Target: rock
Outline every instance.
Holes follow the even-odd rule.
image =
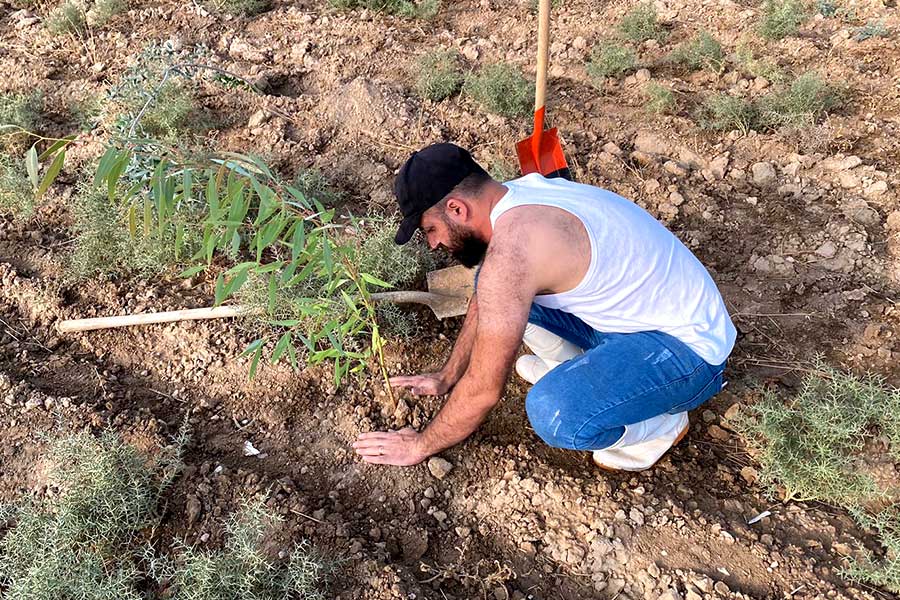
[[[440,523],[443,523],[448,517],[447,513],[439,510],[432,513],[432,517]]]
[[[634,151],[629,155],[635,162],[642,166],[649,166],[654,164],[657,162],[655,156],[655,155],[642,151]]]
[[[728,596],[731,592],[731,591],[728,585],[721,581],[717,581],[713,586],[715,591],[720,595],[724,596]]]
[[[637,133],[633,141],[634,150],[649,154],[664,155],[668,154],[668,146],[666,142],[657,136],[648,132],[642,131]]]
[[[725,177],[725,173],[729,163],[729,157],[727,154],[714,158],[709,164],[709,170],[716,179],[722,179]]]
[[[881,221],[881,217],[877,210],[870,207],[868,203],[861,199],[855,199],[847,202],[842,207],[845,216],[852,221],[867,227],[874,227],[880,225]]]
[[[754,185],[761,188],[773,185],[777,180],[777,175],[774,166],[768,162],[758,162],[751,165],[752,181]]]
[[[455,467],[448,461],[439,457],[433,457],[428,460],[427,466],[432,475],[439,480],[443,480],[450,472]]]
[[[269,120],[269,116],[265,111],[261,109],[253,113],[249,119],[247,126],[252,129],[260,126],[265,123]]]
[[[671,192],[669,196],[669,201],[673,206],[677,207],[681,205],[686,201],[683,195],[678,192]]]
[[[851,189],[860,186],[860,180],[858,176],[852,172],[845,171],[838,174],[838,181],[841,187],[845,189]]]
[[[753,485],[758,479],[758,472],[753,467],[749,466],[744,466],[740,471],[741,476],[749,485]]]
[[[603,145],[602,150],[606,152],[615,156],[622,156],[623,152],[619,146],[612,142],[608,142]]]
[[[629,517],[631,521],[635,523],[636,525],[640,526],[644,525],[645,520],[642,512],[636,508],[632,508],[629,513]]]
[[[248,41],[237,38],[231,41],[228,51],[231,57],[255,63],[264,63],[268,58],[267,53],[250,44]]]
[[[708,423],[712,423],[716,421],[717,415],[712,411],[707,409],[702,412],[702,418],[704,422]]]
[[[822,168],[829,171],[846,171],[854,168],[862,164],[862,159],[856,156],[849,156],[845,157],[841,155],[837,155],[821,161]]]
[[[678,163],[670,160],[671,161],[666,161],[663,165],[664,170],[669,173],[677,177],[685,177],[688,173],[687,169],[686,169]]]
[[[720,441],[725,441],[730,438],[730,434],[725,430],[719,426],[714,424],[709,426],[708,430],[708,434],[713,438]]]
[[[877,181],[865,188],[864,193],[867,196],[880,196],[888,191],[888,185],[886,181]]]
[[[186,514],[189,526],[193,524],[197,521],[202,510],[202,506],[198,498],[194,495],[189,495],[186,501]]]
[[[696,170],[706,168],[706,162],[700,155],[685,147],[680,147],[678,150],[678,158],[680,163],[688,168]]]
[[[495,600],[507,600],[509,597],[507,590],[504,586],[498,586],[493,589],[493,596]]]
[[[725,419],[732,422],[736,420],[740,415],[741,411],[741,407],[740,403],[735,403],[728,407],[728,408],[723,415]]]
[[[649,81],[651,78],[651,74],[649,70],[645,68],[641,68],[635,74],[636,81],[641,83]]]
[[[27,410],[31,410],[36,408],[43,407],[44,403],[42,398],[36,393],[29,396],[29,397],[24,404],[24,408]]]
[[[834,257],[837,253],[838,249],[834,241],[828,240],[822,244],[815,250],[815,254],[824,258],[829,259]]]
[[[464,57],[470,61],[476,61],[479,56],[479,50],[474,46],[468,45],[461,48],[461,53]]]
[[[657,600],[682,600],[680,594],[674,588],[670,588],[659,596]]]
[[[573,40],[572,45],[575,49],[579,49],[580,50],[586,48],[587,44],[586,40],[583,36],[578,36]]]
[[[466,538],[470,536],[472,530],[468,527],[455,527],[455,531],[458,536],[462,538]]]

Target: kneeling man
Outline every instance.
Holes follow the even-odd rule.
[[[395,242],[403,245],[420,228],[432,249],[443,247],[468,267],[483,262],[463,327],[449,359],[440,372],[392,378],[392,385],[409,388],[414,394],[440,395],[452,391],[446,403],[422,433],[410,429],[362,434],[353,446],[366,462],[411,466],[468,438],[499,400],[522,340],[534,354],[520,357],[514,364],[518,374],[533,385],[526,399],[526,412],[536,434],[553,447],[592,451],[595,464],[605,468],[637,471],[648,468],[685,435],[689,426],[688,413],[721,390],[725,364],[737,334],[717,287],[699,260],[669,231],[638,205],[604,189],[533,174],[502,184],[492,179],[465,150],[452,144],[435,144],[413,154],[400,170],[394,188],[403,218]]]

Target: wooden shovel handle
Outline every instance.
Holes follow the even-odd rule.
[[[211,319],[243,316],[257,312],[253,308],[238,305],[193,309],[178,310],[155,313],[145,313],[108,317],[68,320],[57,323],[57,328],[61,333],[113,328],[138,325],[173,322],[177,321]]]
[[[544,107],[546,94],[547,74],[549,58],[549,39],[550,17],[550,6],[551,0],[539,0],[538,23],[538,46],[536,79],[535,102],[535,112]]]
[[[428,292],[416,291],[395,291],[391,292],[380,292],[371,294],[372,299],[378,301],[389,301],[397,303],[415,303],[429,305],[436,299],[440,297],[436,294]]]

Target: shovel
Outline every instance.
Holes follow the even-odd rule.
[[[418,303],[428,305],[438,319],[466,314],[469,300],[474,292],[474,270],[461,266],[455,266],[427,273],[428,292],[414,291],[397,291],[373,293],[370,298],[379,301],[391,301],[399,303]],[[237,305],[138,314],[70,320],[57,323],[57,330],[63,333],[104,329],[138,325],[173,322],[187,320],[200,320],[243,316],[260,312],[258,309]]]
[[[556,128],[544,131],[545,104],[549,48],[550,0],[539,0],[538,31],[538,47],[535,101],[534,126],[532,135],[516,143],[516,149],[522,174],[539,173],[548,178],[561,177],[568,180],[573,180],[563,153]]]

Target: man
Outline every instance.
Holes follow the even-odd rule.
[[[522,339],[534,354],[520,357],[515,365],[518,374],[534,385],[526,397],[526,412],[536,434],[553,447],[593,451],[593,461],[602,468],[638,471],[650,467],[687,433],[688,413],[721,390],[726,359],[737,334],[716,286],[703,266],[681,242],[639,206],[604,189],[533,174],[502,184],[492,179],[465,150],[451,144],[435,144],[413,154],[399,171],[394,188],[404,218],[395,240],[402,245],[420,228],[432,249],[443,247],[468,267],[484,260],[463,327],[448,361],[438,373],[393,377],[391,384],[425,395],[451,394],[443,407],[421,434],[412,429],[361,434],[353,446],[366,462],[411,466],[468,438],[499,400]]]

